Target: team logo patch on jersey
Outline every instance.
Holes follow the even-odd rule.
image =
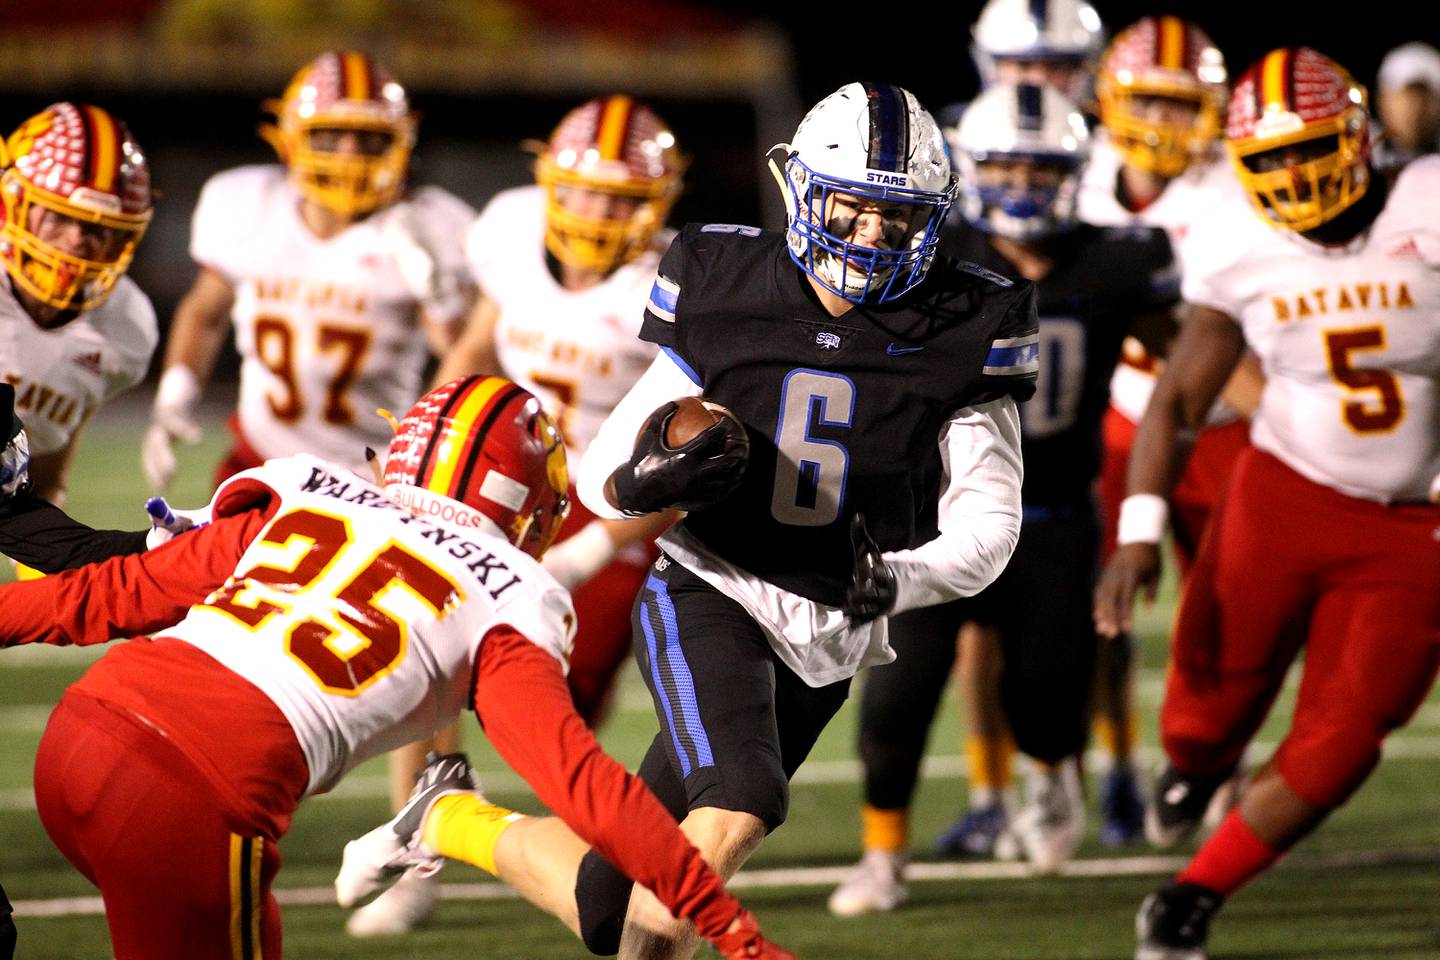
[[[74,364],[92,373],[98,374],[101,372],[102,358],[102,353],[99,351],[94,351],[72,357],[71,360]]]
[[[1418,260],[1422,258],[1422,254],[1413,236],[1405,238],[1405,241],[1387,252],[1388,256],[1398,259],[1411,259]]]
[[[797,318],[796,323],[798,331],[808,345],[809,350],[828,361],[845,353],[855,338],[856,331],[821,321],[802,320]]]

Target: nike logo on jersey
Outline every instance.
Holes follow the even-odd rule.
[[[893,342],[887,345],[886,353],[890,356],[900,356],[917,352],[924,350],[925,346],[902,347]]]

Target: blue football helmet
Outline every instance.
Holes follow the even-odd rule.
[[[1021,240],[1039,239],[1074,226],[1081,175],[1090,153],[1090,136],[1082,114],[1072,102],[1051,87],[999,84],[987,89],[965,110],[958,125],[945,131],[960,177],[961,212],[966,220],[983,231]]]
[[[908,90],[888,84],[849,83],[818,103],[802,120],[791,143],[772,148],[769,160],[787,202],[787,242],[792,260],[826,289],[854,303],[883,303],[898,298],[921,282],[932,262],[945,216],[956,195],[956,183],[938,125]],[[871,214],[880,217],[878,244],[864,245],[853,241],[861,217]]]

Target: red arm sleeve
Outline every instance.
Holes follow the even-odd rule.
[[[40,579],[0,587],[0,647],[40,642],[58,645],[86,645],[154,632],[177,623],[193,605],[224,584],[251,540],[259,533],[280,502],[267,491],[241,503],[232,498],[225,515],[203,527],[183,534],[151,552],[122,556]]]
[[[740,904],[681,833],[676,822],[644,784],[605,753],[575,710],[558,661],[510,627],[498,627],[486,636],[480,648],[474,692],[477,716],[500,756],[535,789],[538,799],[622,872],[649,889],[675,916],[691,919],[701,935],[711,939],[725,931],[740,910]]]

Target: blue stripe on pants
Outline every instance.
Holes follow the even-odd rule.
[[[642,602],[641,621],[646,640],[654,689],[659,696],[682,769],[682,778],[687,777],[696,769],[715,765],[708,738],[701,721],[691,673],[680,646],[674,606],[665,583],[652,574],[647,578],[646,589],[653,594],[655,609],[664,632],[664,648],[659,649],[650,616],[651,603]],[[685,730],[684,736],[676,723],[677,712]]]

